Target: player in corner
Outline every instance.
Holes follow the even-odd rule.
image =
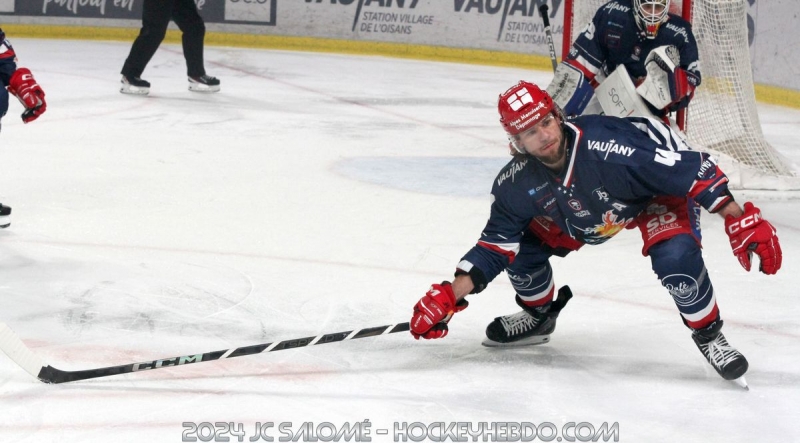
[[[17,97],[25,109],[21,116],[24,123],[28,123],[35,120],[46,111],[45,93],[37,83],[29,69],[25,68],[18,68],[16,64],[17,60],[14,50],[10,43],[6,38],[4,32],[0,28],[0,81],[4,87],[0,89],[0,120],[7,113],[9,102],[9,93]],[[0,228],[7,228],[10,224],[11,207],[0,204]]]
[[[643,254],[651,258],[652,268],[673,298],[685,325],[691,329],[694,342],[715,370],[726,380],[733,380],[745,387],[744,375],[749,365],[743,354],[729,344],[721,331],[723,324],[701,251],[698,204],[710,212],[721,215],[734,253],[743,267],[750,271],[753,251],[759,258],[761,272],[774,275],[781,267],[782,254],[775,229],[751,202],[740,206],[727,188],[727,177],[708,154],[692,150],[670,127],[657,119],[641,117],[624,118],[590,115],[567,120],[547,92],[523,80],[499,96],[500,121],[517,155],[501,170],[493,184],[490,217],[476,245],[458,263],[454,281],[434,284],[415,306],[410,326],[415,338],[436,339],[447,335],[450,317],[467,307],[466,295],[480,292],[505,269],[516,292],[516,301],[523,311],[494,319],[487,327],[485,346],[517,346],[544,343],[554,330],[557,315],[572,293],[564,286],[555,299],[555,286],[549,259],[553,255],[563,257],[587,244],[601,244],[625,228],[639,227],[644,240]]]
[[[559,65],[547,91],[567,116],[602,113],[618,116],[656,116],[666,121],[670,113],[687,107],[701,81],[697,43],[689,23],[680,16],[669,13],[670,0],[612,0],[599,8],[593,19],[577,37],[569,53]],[[614,91],[613,101],[602,87]]]

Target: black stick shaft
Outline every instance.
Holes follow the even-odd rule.
[[[554,45],[548,13],[548,7],[546,3],[539,6],[539,11],[544,25],[544,29],[549,47],[550,56],[553,70],[555,72],[557,68],[557,58]]]
[[[294,339],[217,351],[162,359],[145,362],[87,370],[71,371],[63,371],[49,365],[43,366],[37,377],[42,381],[55,384],[142,371],[151,370],[236,357],[308,346],[325,344],[386,334],[409,331],[409,323],[398,324],[347,331]]]

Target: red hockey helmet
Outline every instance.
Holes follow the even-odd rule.
[[[498,109],[500,116],[500,121],[506,131],[512,138],[534,126],[554,110],[553,100],[548,93],[532,83],[521,81],[499,96]]]

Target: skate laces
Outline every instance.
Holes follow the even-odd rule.
[[[715,339],[704,345],[706,347],[705,352],[709,361],[717,367],[722,368],[732,361],[737,359],[741,354],[734,348],[729,345],[724,336],[720,333]]]
[[[500,320],[508,335],[511,336],[525,332],[536,327],[538,324],[537,320],[525,311],[521,311],[518,313],[503,317]]]

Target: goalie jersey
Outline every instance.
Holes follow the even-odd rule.
[[[521,239],[532,221],[538,220],[556,225],[579,244],[602,244],[630,224],[646,208],[652,197],[666,195],[690,198],[711,212],[716,212],[733,199],[727,187],[728,179],[708,154],[691,150],[675,132],[658,120],[639,117],[622,118],[588,115],[568,120],[563,123],[567,153],[565,166],[560,173],[554,173],[532,156],[512,159],[499,173],[493,183],[490,218],[477,244],[461,259],[459,271],[468,272],[476,266],[489,283],[512,262],[519,251]]]
[[[615,70],[618,65],[624,65],[634,80],[646,76],[645,59],[652,50],[661,46],[676,46],[680,59],[679,66],[687,71],[689,81],[695,88],[700,85],[701,77],[699,69],[697,44],[689,23],[681,17],[670,13],[666,22],[661,25],[655,39],[649,39],[644,37],[635,20],[633,8],[631,0],[614,0],[599,8],[593,19],[575,40],[567,58],[579,63],[588,80],[592,81],[597,74],[607,75]]]

